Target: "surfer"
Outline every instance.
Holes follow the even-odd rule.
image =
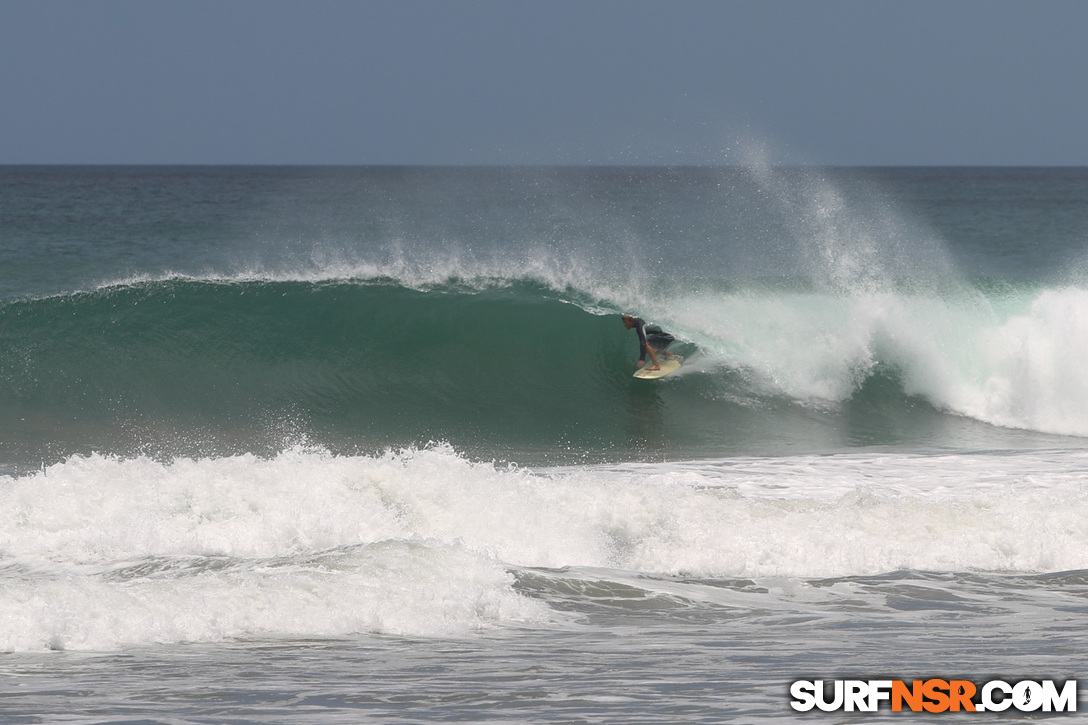
[[[675,340],[671,334],[665,333],[658,325],[647,325],[643,319],[635,317],[629,314],[622,314],[622,322],[627,329],[636,329],[640,345],[640,357],[636,367],[642,368],[648,353],[652,364],[646,370],[660,370],[660,365],[657,357],[658,353],[665,353],[666,348]]]

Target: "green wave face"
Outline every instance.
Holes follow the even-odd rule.
[[[912,347],[901,339],[860,329],[856,310],[835,299],[778,292],[754,304],[746,293],[718,292],[713,309],[726,309],[732,337],[719,340],[697,330],[716,321],[705,314],[668,324],[680,339],[674,349],[689,358],[681,372],[657,382],[632,379],[638,354],[636,335],[593,303],[530,281],[502,280],[472,286],[450,282],[417,289],[386,279],[354,281],[204,281],[170,278],[60,296],[9,300],[0,307],[0,461],[7,466],[39,465],[44,457],[96,451],[120,455],[191,456],[278,452],[288,445],[311,444],[339,452],[363,452],[444,441],[476,457],[539,462],[771,453],[907,443],[918,445],[991,445],[1004,434],[952,408],[941,395],[962,388],[928,372],[942,367],[920,354],[944,354],[926,339]],[[813,348],[813,341],[856,339],[866,333],[863,365],[855,351]],[[955,374],[974,375],[974,363],[960,365]],[[801,321],[794,332],[774,315]],[[770,349],[776,368],[763,362]]]
[[[344,447],[402,445],[441,440],[476,448],[593,446],[621,445],[626,436],[622,422],[637,345],[615,316],[597,316],[531,287],[516,285],[477,292],[445,288],[418,291],[391,284],[163,281],[44,299],[9,302],[0,311],[0,331],[4,344],[0,366],[3,439],[9,442],[54,435],[62,446],[108,450],[153,441],[162,447],[172,440],[181,448],[249,449],[260,439],[273,450],[292,437]]]

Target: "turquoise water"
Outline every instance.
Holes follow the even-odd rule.
[[[1085,485],[1088,395],[1081,362],[1088,357],[1088,173],[1081,169],[780,169],[757,165],[728,169],[134,168],[0,168],[0,635],[6,691],[2,719],[294,722],[791,720],[787,689],[794,679],[849,677],[1066,678],[1082,674],[1088,500]],[[638,344],[618,313],[633,312],[673,332],[687,361],[681,372],[655,383],[632,379]]]

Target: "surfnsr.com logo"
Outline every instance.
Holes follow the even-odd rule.
[[[1077,680],[1067,680],[1059,686],[1055,680],[1007,682],[1000,680],[989,681],[979,686],[967,680],[927,679],[908,682],[901,680],[801,680],[793,682],[790,688],[792,709],[805,713],[815,708],[828,712],[840,710],[846,711],[875,712],[886,702],[894,713],[906,710],[914,712],[1001,712],[1011,708],[1021,712],[1077,712]]]

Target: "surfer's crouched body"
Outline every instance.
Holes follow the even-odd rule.
[[[660,365],[656,354],[661,353],[675,340],[673,336],[664,332],[658,325],[647,325],[643,319],[635,317],[629,314],[622,314],[623,325],[628,329],[636,329],[640,345],[640,356],[637,366],[641,368],[645,363],[645,359],[648,353],[652,363],[648,370],[660,370]]]

